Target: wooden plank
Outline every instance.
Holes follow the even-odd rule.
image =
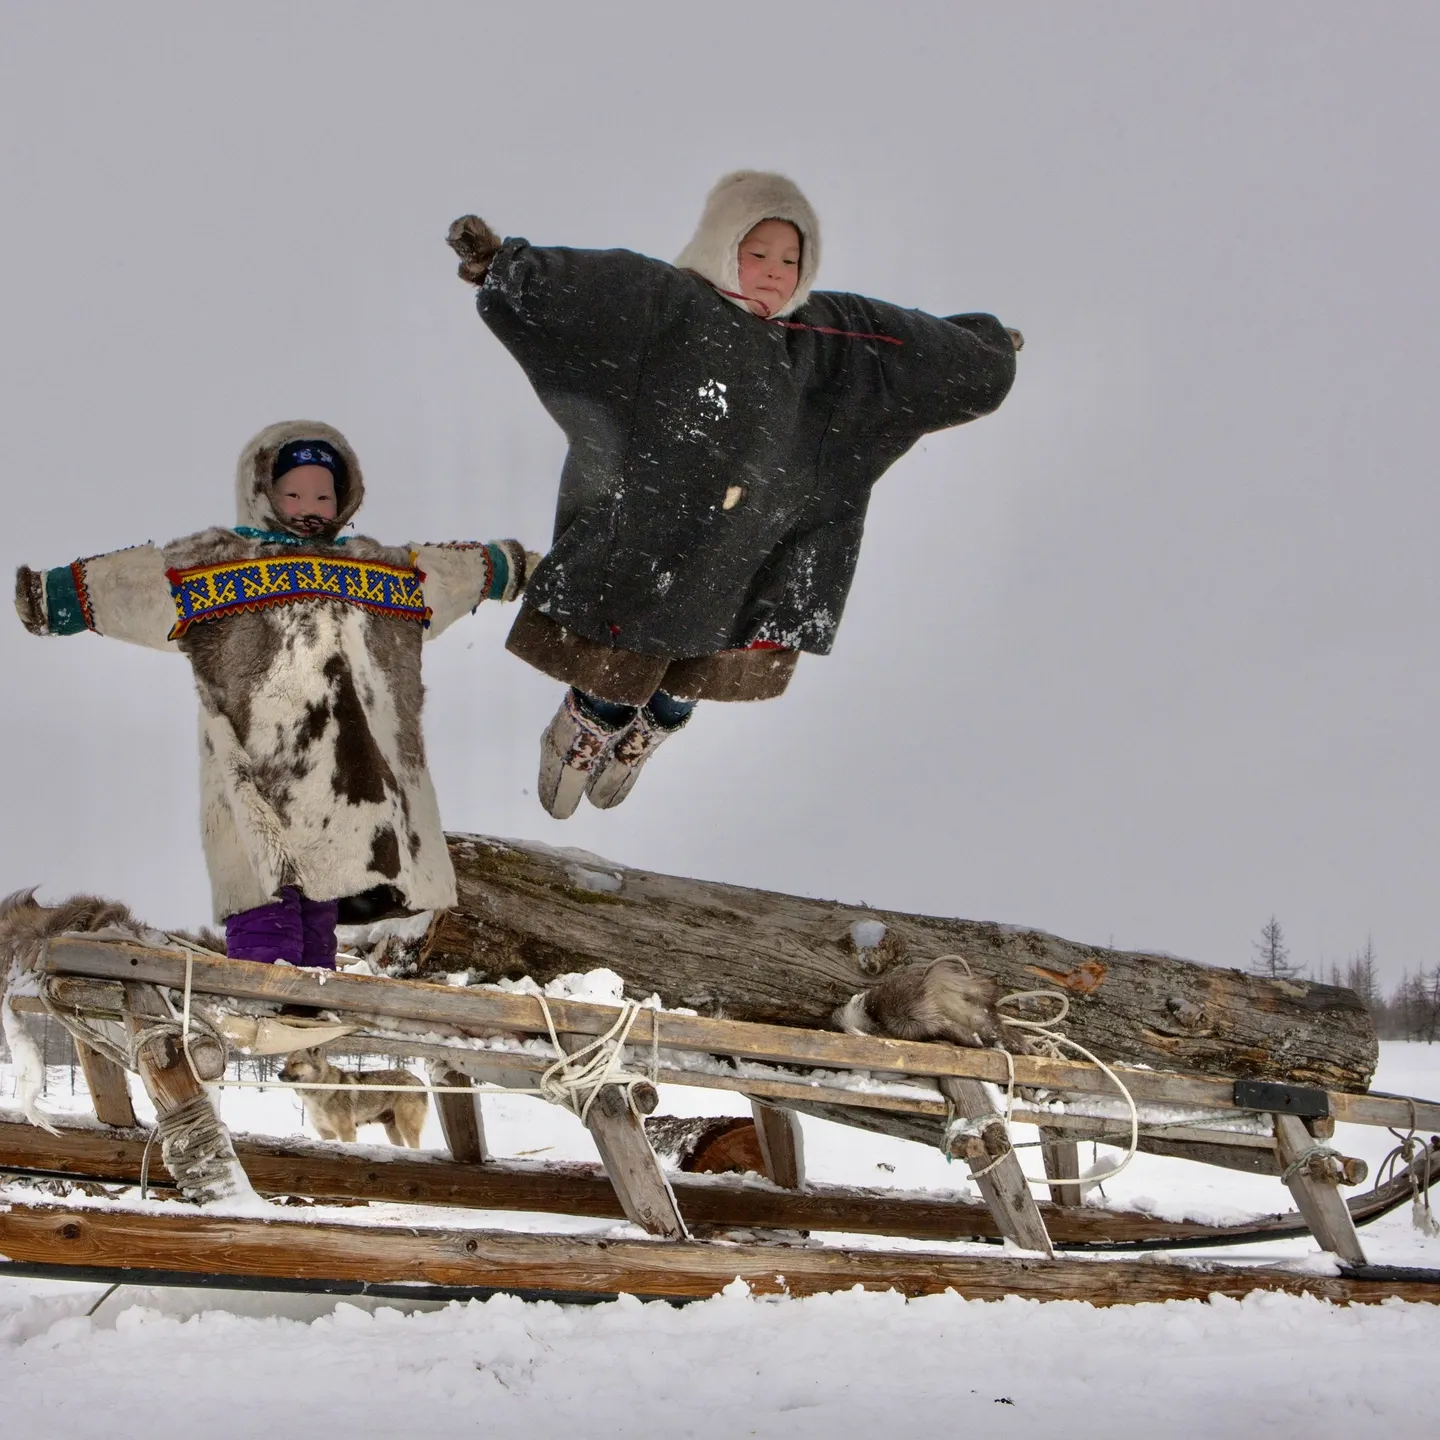
[[[625,1214],[602,1169],[596,1165],[492,1159],[484,1166],[462,1165],[437,1155],[391,1153],[318,1141],[235,1136],[236,1152],[260,1194],[563,1214],[618,1219]],[[696,1225],[867,1233],[936,1241],[999,1238],[1000,1232],[985,1205],[953,1195],[808,1184],[804,1191],[788,1191],[722,1176],[674,1174],[669,1178],[685,1215]],[[111,1184],[138,1183],[146,1134],[67,1126],[58,1137],[16,1118],[0,1121],[0,1167],[70,1175]],[[1059,1245],[1208,1243],[1235,1233],[1237,1228],[1158,1219],[1138,1212],[1040,1205],[1052,1240]],[[1403,1175],[1377,1193],[1367,1192],[1346,1202],[1360,1224],[1410,1202],[1409,1180]],[[1245,1221],[1246,1230],[1277,1237],[1306,1233],[1302,1216],[1292,1211]],[[165,1184],[167,1172],[152,1154],[152,1183]],[[1432,1173],[1440,1179],[1440,1150],[1433,1151]]]
[[[468,1095],[449,1092],[435,1094],[438,1115],[447,1146],[453,1159],[462,1164],[483,1164],[487,1157],[480,1092],[476,1091]],[[443,1070],[437,1083],[449,1086],[462,1086],[470,1083],[468,1077],[452,1070]]]
[[[91,1098],[95,1117],[103,1124],[124,1128],[135,1127],[136,1118],[129,1090],[127,1072],[118,1064],[77,1040],[75,1047]]]
[[[586,1294],[691,1297],[712,1296],[739,1277],[757,1294],[806,1295],[859,1287],[916,1296],[954,1291],[967,1298],[993,1300],[1010,1295],[1083,1301],[1102,1306],[1272,1291],[1309,1295],[1341,1303],[1375,1303],[1394,1298],[1440,1303],[1440,1286],[1411,1278],[1371,1278],[1308,1274],[1285,1269],[1183,1263],[975,1258],[920,1251],[851,1251],[814,1246],[717,1245],[458,1229],[428,1229],[272,1220],[14,1204],[0,1211],[0,1253],[17,1262],[84,1267],[147,1268],[171,1274],[241,1277],[252,1283],[283,1276],[326,1282],[404,1283]]]
[[[1080,1174],[1078,1144],[1072,1139],[1068,1139],[1063,1132],[1044,1127],[1040,1132],[1042,1162],[1047,1176],[1052,1182],[1077,1181]],[[1061,1207],[1079,1207],[1083,1200],[1083,1191],[1078,1184],[1051,1183],[1049,1187],[1052,1202]]]
[[[673,1191],[645,1133],[642,1116],[635,1113],[619,1085],[607,1085],[594,1097],[584,1121],[594,1141],[603,1166],[628,1219],[658,1237],[675,1240],[687,1238],[688,1232]],[[560,1036],[561,1045],[573,1051],[585,1045],[579,1038]]]
[[[139,1073],[157,1113],[163,1159],[174,1174],[183,1161],[186,1174],[177,1176],[184,1193],[202,1203],[242,1195],[248,1188],[227,1133],[203,1085],[198,1081],[178,1042],[162,1038],[141,1045],[138,1054]],[[126,1024],[133,1039],[141,1035],[154,1019],[170,1019],[170,1009],[154,986],[126,981]],[[171,1132],[167,1123],[182,1110],[196,1108],[195,1101],[209,1111],[215,1126],[210,1139],[187,1128]]]
[[[546,1034],[544,1018],[533,997],[480,989],[350,975],[325,975],[290,967],[261,967],[241,961],[197,955],[193,961],[193,988],[197,993],[296,1004],[423,1022],[429,1027],[461,1034],[485,1034],[497,1029]],[[660,1046],[792,1065],[865,1070],[936,1078],[952,1076],[1005,1084],[1008,1073],[1004,1057],[996,1051],[683,1015],[663,1010],[657,1014]],[[185,960],[180,953],[82,936],[67,936],[50,942],[42,968],[51,974],[77,974],[103,979],[137,979],[177,989],[184,984]],[[1112,1065],[1135,1099],[1237,1112],[1231,1080]],[[1331,1092],[1331,1107],[1337,1119],[1351,1123],[1391,1126],[1409,1125],[1412,1115],[1417,1128],[1440,1130],[1440,1102]],[[1113,1085],[1099,1070],[1085,1063],[1017,1055],[1013,1057],[1016,1085],[1087,1095],[1114,1095]],[[613,1026],[617,1009],[569,1000],[547,1002],[558,1029],[566,1033],[597,1036]]]
[[[804,1150],[803,1134],[798,1116],[790,1109],[771,1105],[752,1099],[751,1106],[766,1176],[775,1185],[788,1189],[798,1189],[805,1184]]]
[[[1003,1121],[996,1118],[982,1133],[970,1136],[961,1144],[957,1158],[965,1159],[985,1201],[1002,1233],[1022,1248],[1053,1257],[1052,1243],[1019,1161],[1012,1148]],[[980,1119],[991,1112],[992,1106],[983,1086],[978,1081],[947,1078],[939,1083],[953,1105],[957,1118]],[[997,1154],[996,1130],[1002,1138],[1003,1150]]]
[[[1311,1166],[1295,1169],[1286,1182],[1296,1203],[1320,1246],[1348,1263],[1363,1265],[1367,1262],[1352,1217],[1334,1179],[1328,1175],[1314,1173],[1322,1167]],[[1279,1159],[1284,1167],[1296,1166],[1316,1142],[1298,1116],[1276,1115],[1276,1136]]]

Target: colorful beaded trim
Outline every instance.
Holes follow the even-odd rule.
[[[168,638],[179,639],[193,624],[274,605],[306,600],[337,600],[382,615],[428,625],[432,612],[424,603],[424,573],[413,566],[404,568],[380,563],[300,555],[252,559],[167,571],[178,619]]]

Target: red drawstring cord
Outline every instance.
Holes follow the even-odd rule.
[[[771,318],[768,314],[756,316],[768,323],[796,330],[803,330],[845,338],[874,340],[899,346],[906,343],[898,338],[876,333],[852,332],[830,327],[810,325]],[[711,285],[721,295],[748,304],[764,304],[743,295],[728,291],[717,285]]]

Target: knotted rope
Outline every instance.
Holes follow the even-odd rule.
[[[1131,1093],[1115,1071],[1091,1051],[1057,1029],[1069,1013],[1070,1000],[1063,992],[1051,988],[1010,992],[995,1002],[1000,1024],[1023,1033],[1028,1053],[1063,1061],[1066,1048],[1096,1066],[1115,1086],[1129,1110],[1129,1134],[1124,1156],[1112,1168],[1098,1175],[1093,1173],[1069,1183],[1089,1186],[1114,1178],[1132,1162],[1138,1150],[1139,1131],[1138,1110]],[[985,1125],[1001,1119],[1008,1130],[1013,1121],[1016,1080],[1013,1057],[1008,1047],[995,1046],[1005,1058],[1007,1069],[1005,1114],[992,1113],[979,1117],[955,1117],[952,1102],[946,1097],[950,1116],[942,1138],[942,1147],[948,1155],[951,1140],[960,1135],[982,1135]],[[1050,1000],[1058,1003],[1058,1012],[1043,1021],[1000,1013],[1001,1007],[1029,1000]],[[1002,1153],[981,1170],[972,1169],[972,1176],[977,1179],[991,1172],[1008,1157]],[[969,962],[961,955],[946,955],[938,959],[959,961],[970,972]],[[1047,1178],[1025,1176],[1029,1184],[1058,1184]],[[1028,1148],[1045,1142],[1029,1142],[1016,1148]]]
[[[1400,1143],[1387,1154],[1377,1170],[1373,1189],[1377,1191],[1387,1182],[1394,1179],[1401,1164],[1405,1165],[1410,1184],[1412,1224],[1427,1235],[1440,1235],[1440,1225],[1432,1211],[1429,1192],[1435,1155],[1433,1148],[1421,1141],[1416,1128],[1417,1114],[1415,1100],[1407,1097],[1410,1114],[1409,1132],[1403,1135],[1392,1127],[1387,1127]],[[1423,1166],[1415,1163],[1423,1159]]]

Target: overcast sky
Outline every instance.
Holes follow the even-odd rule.
[[[677,253],[718,173],[741,166],[784,169],[808,192],[826,232],[821,284],[937,311],[990,310],[1028,335],[1016,387],[999,414],[922,444],[877,486],[859,571],[833,656],[806,660],[780,702],[704,707],[619,810],[552,822],[533,798],[538,739],[561,689],[502,651],[509,615],[490,605],[427,650],[427,731],[446,825],[585,847],[631,864],[891,907],[1033,925],[1072,937],[1241,965],[1273,911],[1302,963],[1341,961],[1372,934],[1388,975],[1440,961],[1433,901],[1439,853],[1436,441],[1440,8],[1428,3],[773,4],[153,4],[0,3],[0,399],[5,573],[232,521],[234,455],[265,422],[301,415],[337,423],[359,448],[370,488],[360,528],[387,540],[548,536],[562,443],[515,365],[481,325],[442,238],[466,210],[535,242]],[[99,889],[170,925],[209,915],[198,833],[194,690],[184,661],[88,636],[42,642],[0,622],[7,822],[0,829],[0,888]]]

